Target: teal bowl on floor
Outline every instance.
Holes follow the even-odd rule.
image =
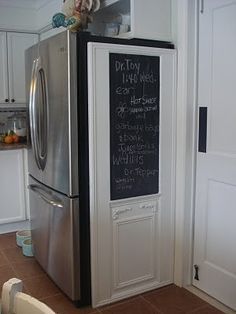
[[[29,230],[19,230],[21,231],[17,231],[16,234],[16,242],[18,246],[22,247],[22,242],[26,239],[30,239],[31,237],[31,231]]]
[[[34,256],[33,252],[32,241],[31,239],[25,239],[24,241],[23,239],[22,245],[22,249],[23,255],[30,257]]]

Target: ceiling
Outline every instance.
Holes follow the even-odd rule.
[[[29,9],[38,9],[43,6],[47,3],[54,0],[0,0],[0,8],[1,6],[10,7],[15,7]],[[61,1],[62,3],[62,0]]]

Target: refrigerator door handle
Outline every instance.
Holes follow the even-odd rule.
[[[37,165],[39,169],[41,169],[41,165],[40,165],[38,153],[37,148],[38,146],[36,134],[37,132],[36,128],[35,115],[35,110],[36,110],[35,106],[36,96],[37,80],[36,71],[37,60],[36,58],[33,62],[31,77],[30,87],[29,104],[30,127],[31,139],[33,154]]]
[[[39,159],[42,171],[45,168],[47,155],[47,150],[48,122],[48,101],[47,82],[46,75],[41,63],[40,59],[39,58],[37,63],[36,70],[36,75],[39,80],[39,85],[41,96],[41,100],[42,102],[40,108],[41,112],[39,113],[39,117],[36,117],[38,122],[39,121],[40,121],[39,126]]]
[[[43,190],[43,189],[36,185],[28,185],[28,189],[29,189],[35,193],[47,203],[52,206],[54,207],[63,208],[63,205],[58,198],[52,198],[50,194],[50,198],[45,195],[46,191]]]
[[[47,86],[47,82],[45,72],[41,64],[40,57],[39,59],[34,60],[31,79],[30,98],[29,108],[30,116],[30,124],[32,145],[33,151],[37,166],[40,170],[44,170],[46,164],[47,152],[47,144],[48,122],[48,107]],[[38,105],[36,102],[37,92],[40,97],[40,102]]]

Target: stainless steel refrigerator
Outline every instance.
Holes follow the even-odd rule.
[[[90,303],[90,284],[88,198],[87,152],[85,119],[82,107],[78,109],[78,80],[77,69],[78,65],[76,53],[77,40],[76,35],[64,32],[28,49],[25,54],[26,66],[26,81],[29,109],[29,132],[30,146],[28,150],[29,192],[32,235],[35,258],[59,287],[73,300],[83,304]],[[80,136],[78,130],[83,130]],[[79,136],[84,138],[79,142]]]
[[[75,33],[66,31],[41,42],[26,51],[26,80],[29,109],[29,140],[28,159],[30,210],[32,234],[35,258],[54,281],[72,300],[82,305],[91,303],[90,248],[89,208],[89,170],[88,129],[87,92],[88,88],[87,75],[87,46],[89,42],[104,42],[113,44],[151,46],[166,48],[174,48],[170,43],[148,41],[135,39],[131,40],[104,38],[93,36],[85,32]]]

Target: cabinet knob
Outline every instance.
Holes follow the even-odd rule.
[[[9,99],[5,99],[5,102],[9,102]]]
[[[11,99],[11,102],[14,103],[15,101],[15,99]]]

